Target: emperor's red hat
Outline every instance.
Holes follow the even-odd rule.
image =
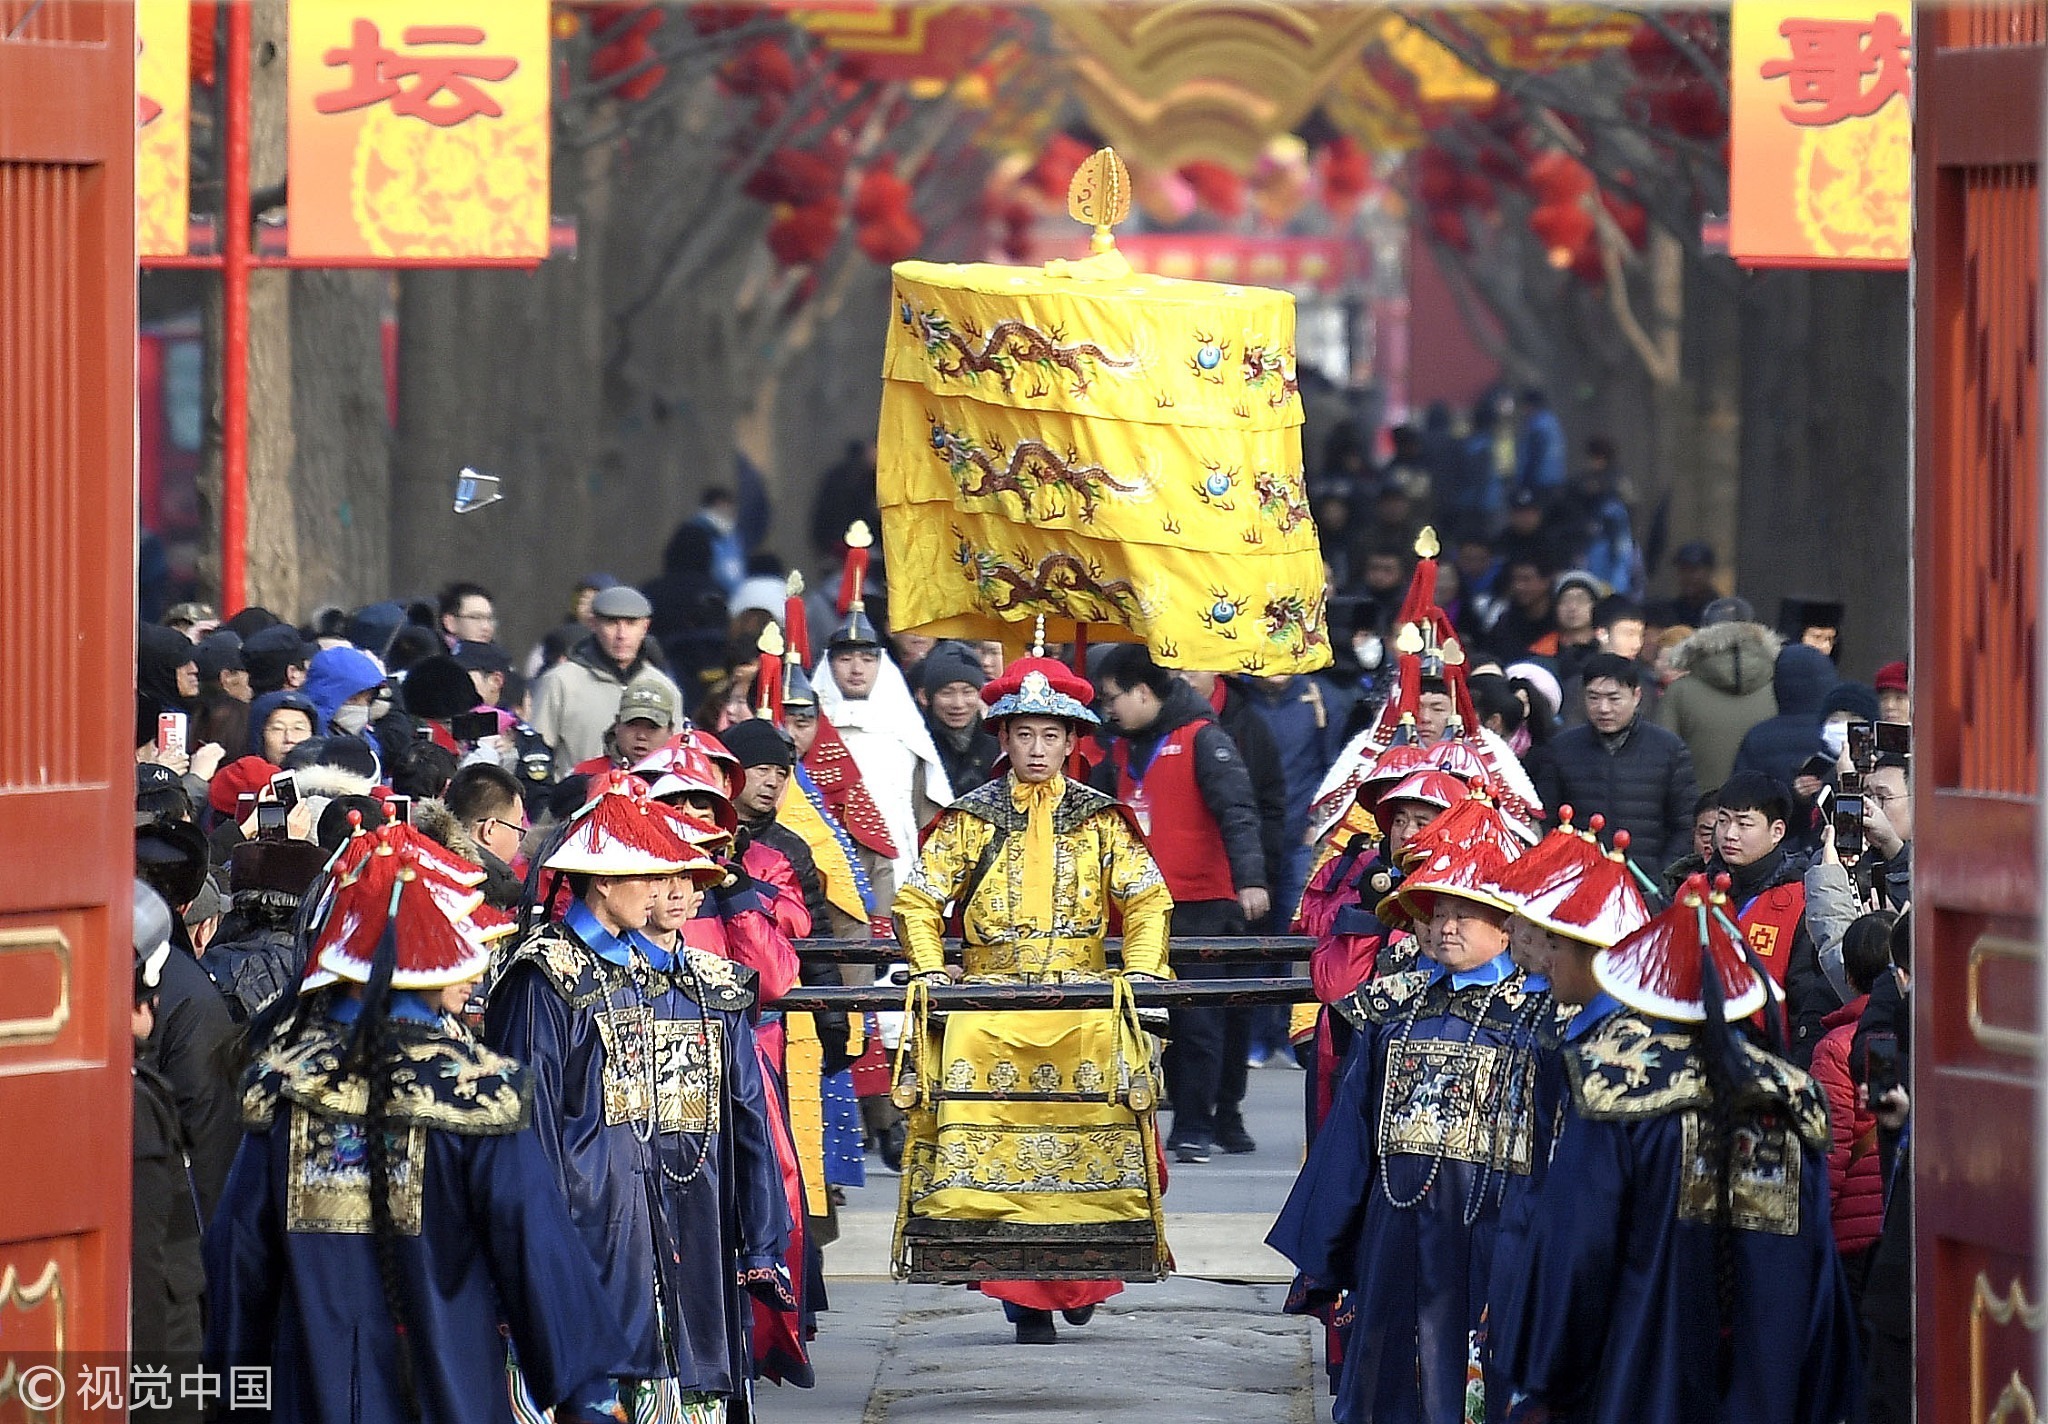
[[[1057,660],[1040,656],[1018,658],[998,677],[984,686],[981,693],[990,721],[1012,717],[1043,717],[1090,724],[1100,723],[1091,705],[1096,692],[1088,681]]]

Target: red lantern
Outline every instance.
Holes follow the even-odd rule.
[[[746,183],[743,190],[748,196],[765,203],[801,206],[818,202],[836,193],[840,183],[840,167],[821,155],[803,150],[785,148],[772,152]]]
[[[1064,204],[1072,178],[1092,152],[1089,146],[1072,135],[1062,132],[1053,137],[1030,172],[1027,181],[1055,202]]]
[[[632,102],[644,99],[658,88],[668,72],[665,65],[649,64],[655,53],[648,38],[661,24],[664,16],[659,6],[634,7],[617,5],[600,7],[592,12],[592,29],[602,39],[590,55],[588,69],[591,80],[601,82],[630,72],[633,76],[619,84],[614,91],[619,99]]]
[[[1210,160],[1196,160],[1180,167],[1179,174],[1195,190],[1199,203],[1216,217],[1233,220],[1244,214],[1246,203],[1245,183],[1241,176],[1223,165]]]
[[[1646,245],[1648,233],[1648,221],[1645,209],[1639,204],[1603,190],[1601,202],[1631,245],[1639,251]]]
[[[1561,151],[1553,149],[1538,155],[1529,165],[1529,185],[1543,204],[1563,204],[1573,202],[1593,190],[1594,181],[1589,171],[1576,160]]]
[[[796,62],[779,42],[763,39],[748,47],[720,68],[717,78],[721,87],[734,94],[757,96],[788,96],[798,87],[799,75]]]
[[[1334,213],[1347,216],[1370,191],[1373,178],[1371,160],[1348,135],[1341,135],[1325,146],[1320,155],[1320,172],[1323,203]]]
[[[886,266],[914,255],[924,236],[921,224],[908,212],[895,212],[861,224],[855,234],[855,241],[864,254],[877,264]]]
[[[853,213],[856,221],[863,223],[875,222],[889,217],[908,214],[912,195],[911,185],[894,173],[894,156],[885,155],[861,177],[854,196]]]
[[[828,197],[819,201],[789,208],[782,212],[768,230],[765,240],[777,260],[785,267],[804,266],[821,260],[831,251],[841,225],[842,205],[836,197]]]
[[[1594,221],[1581,202],[1566,202],[1547,202],[1532,210],[1529,221],[1532,230],[1544,244],[1548,261],[1553,268],[1563,269],[1571,265],[1578,251],[1593,236]]]

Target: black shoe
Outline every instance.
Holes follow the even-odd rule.
[[[1066,1309],[1061,1312],[1063,1319],[1070,1325],[1078,1327],[1088,1324],[1095,1313],[1096,1307],[1092,1304],[1078,1309]]]
[[[1219,1129],[1215,1143],[1225,1154],[1240,1155],[1252,1153],[1257,1150],[1257,1144],[1240,1124],[1236,1126]]]
[[[1211,1150],[1209,1143],[1199,1140],[1189,1139],[1168,1144],[1174,1152],[1176,1162],[1184,1164],[1193,1164],[1206,1163],[1210,1160]]]
[[[1027,1345],[1049,1345],[1057,1343],[1058,1336],[1051,1312],[1038,1310],[1019,1310],[1015,1330],[1017,1343]]]
[[[881,1157],[889,1172],[901,1174],[902,1160],[907,1140],[907,1127],[899,1122],[887,1129],[883,1135],[880,1148]]]

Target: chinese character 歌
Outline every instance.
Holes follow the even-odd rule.
[[[1868,22],[1788,19],[1779,25],[1779,34],[1790,42],[1790,58],[1769,59],[1758,70],[1764,79],[1788,78],[1791,102],[1780,107],[1787,120],[1801,126],[1831,125],[1848,118],[1870,117],[1895,95],[1910,98],[1910,42],[1897,15],[1880,12]]]

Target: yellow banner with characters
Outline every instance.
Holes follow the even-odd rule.
[[[292,0],[288,57],[289,159],[292,182],[291,255],[332,260],[543,259],[549,251],[549,10],[543,0]]]
[[[1277,674],[1313,670],[1330,662],[1321,551],[1303,485],[1292,297],[1285,292],[1047,264],[1047,269],[897,263],[878,445],[878,487],[893,627],[938,636],[1020,642],[1036,617],[1046,617],[1048,638],[1142,639],[1165,666]]]
[[[189,0],[139,0],[135,14],[137,48],[136,70],[137,128],[135,180],[137,249],[139,257],[180,256],[188,252],[190,147]]]

